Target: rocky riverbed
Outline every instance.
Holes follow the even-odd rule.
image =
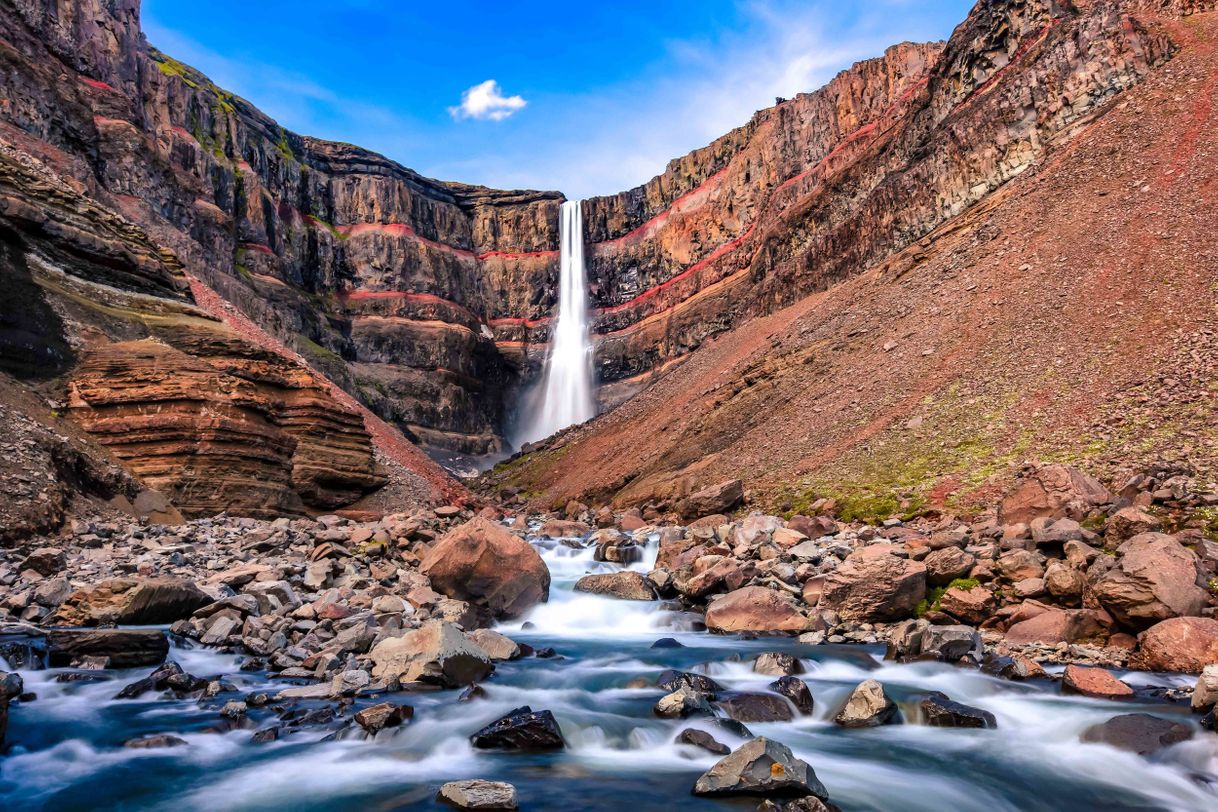
[[[449,507],[394,515],[263,521],[222,517],[179,525],[76,521],[59,536],[1,552],[0,729],[5,731],[0,790],[6,808],[333,808],[463,806],[467,808],[702,808],[741,797],[770,809],[1198,809],[1216,802],[1218,763],[1213,707],[1218,698],[1218,634],[1212,589],[1218,547],[1209,536],[1212,496],[1183,472],[1148,472],[1114,493],[1079,470],[1046,465],[1030,471],[992,514],[967,522],[936,516],[870,526],[838,522],[830,505],[787,519],[742,511],[743,490],[733,482],[693,495],[671,510],[608,511],[575,504],[549,516]]]

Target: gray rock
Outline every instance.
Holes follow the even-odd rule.
[[[703,797],[750,795],[772,797],[794,797],[813,796],[827,801],[827,791],[817,778],[813,769],[805,762],[795,757],[789,748],[778,742],[762,737],[746,743],[717,763],[697,780],[692,793]]]
[[[885,692],[881,683],[875,680],[866,680],[855,688],[840,711],[836,715],[834,721],[839,725],[850,728],[871,727],[901,722],[898,708]]]
[[[436,799],[459,809],[474,810],[513,810],[518,808],[517,793],[514,785],[504,782],[497,782],[474,779],[446,783],[439,789]]]

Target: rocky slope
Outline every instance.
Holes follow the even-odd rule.
[[[764,505],[799,510],[821,497],[851,497],[861,514],[882,517],[914,509],[983,500],[992,478],[1009,478],[1025,458],[1076,460],[1113,479],[1165,456],[1212,480],[1214,472],[1214,325],[1218,259],[1207,236],[1215,229],[1215,102],[1218,18],[1212,11],[1181,19],[1151,13],[1149,4],[1079,4],[1046,21],[1032,14],[1036,4],[981,3],[936,63],[906,126],[875,136],[832,182],[809,181],[806,200],[780,217],[758,254],[724,261],[742,280],[690,300],[748,311],[844,277],[852,278],[710,341],[626,404],[539,453],[505,467],[492,479],[549,506],[576,497],[621,504],[670,503],[703,485],[739,476]],[[652,322],[663,336],[678,336],[682,307],[701,314],[691,326],[715,321],[691,302]],[[1010,54],[1000,57],[977,42],[1001,34]],[[984,52],[1006,67],[985,69],[970,61]],[[901,250],[923,227],[947,219],[942,225]],[[1056,81],[1072,92],[1036,95]],[[993,23],[999,10],[1020,16]]]

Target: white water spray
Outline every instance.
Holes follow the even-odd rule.
[[[581,205],[579,201],[562,202],[560,213],[560,288],[559,307],[541,387],[531,400],[530,412],[522,422],[521,443],[543,439],[568,426],[586,421],[595,416],[593,397],[592,347],[589,339],[588,310],[585,287],[584,243]]]

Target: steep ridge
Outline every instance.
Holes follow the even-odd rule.
[[[732,477],[743,478],[758,500],[775,508],[804,509],[818,496],[874,500],[891,508],[973,502],[1027,458],[1069,459],[1110,475],[1159,458],[1172,458],[1212,477],[1217,445],[1214,410],[1218,258],[1208,237],[1218,225],[1215,108],[1218,90],[1218,14],[1204,13],[1181,20],[1141,4],[1080,4],[1050,23],[996,21],[1022,43],[1004,69],[967,69],[989,12],[1026,4],[985,4],[958,30],[928,80],[919,119],[946,127],[927,137],[923,157],[873,185],[880,195],[851,220],[867,226],[836,238],[823,227],[856,199],[846,193],[868,167],[861,159],[829,189],[813,181],[808,202],[768,226],[769,234],[730,301],[782,300],[856,270],[864,273],[711,340],[618,409],[536,453],[499,468],[491,482],[513,486],[547,504],[574,498],[630,504],[669,503],[692,489]],[[1074,120],[1054,138],[1038,134],[1025,144],[995,135],[1015,104],[1020,121]],[[946,223],[886,258],[882,251],[917,235],[907,225],[926,210]],[[932,171],[943,149],[962,150],[949,187]],[[1048,79],[1085,95],[1049,93]],[[1110,102],[1117,90],[1145,73],[1142,83]],[[1063,73],[1075,64],[1107,79]],[[937,197],[936,188],[963,190],[956,198]],[[993,104],[989,117],[979,119],[976,108]],[[1015,179],[990,192],[1004,174]]]
[[[598,362],[603,381],[628,380],[606,394],[611,402],[628,395],[647,378],[629,380],[689,352],[707,338],[846,278],[915,241],[1025,170],[1054,139],[1170,56],[1171,44],[1130,16],[1120,3],[1073,4],[1035,1],[1029,2],[981,2],[945,45],[896,46],[882,58],[857,65],[820,90],[761,112],[748,126],[674,164],[664,176],[629,194],[590,202],[589,221],[601,224],[590,252],[598,290]]]

